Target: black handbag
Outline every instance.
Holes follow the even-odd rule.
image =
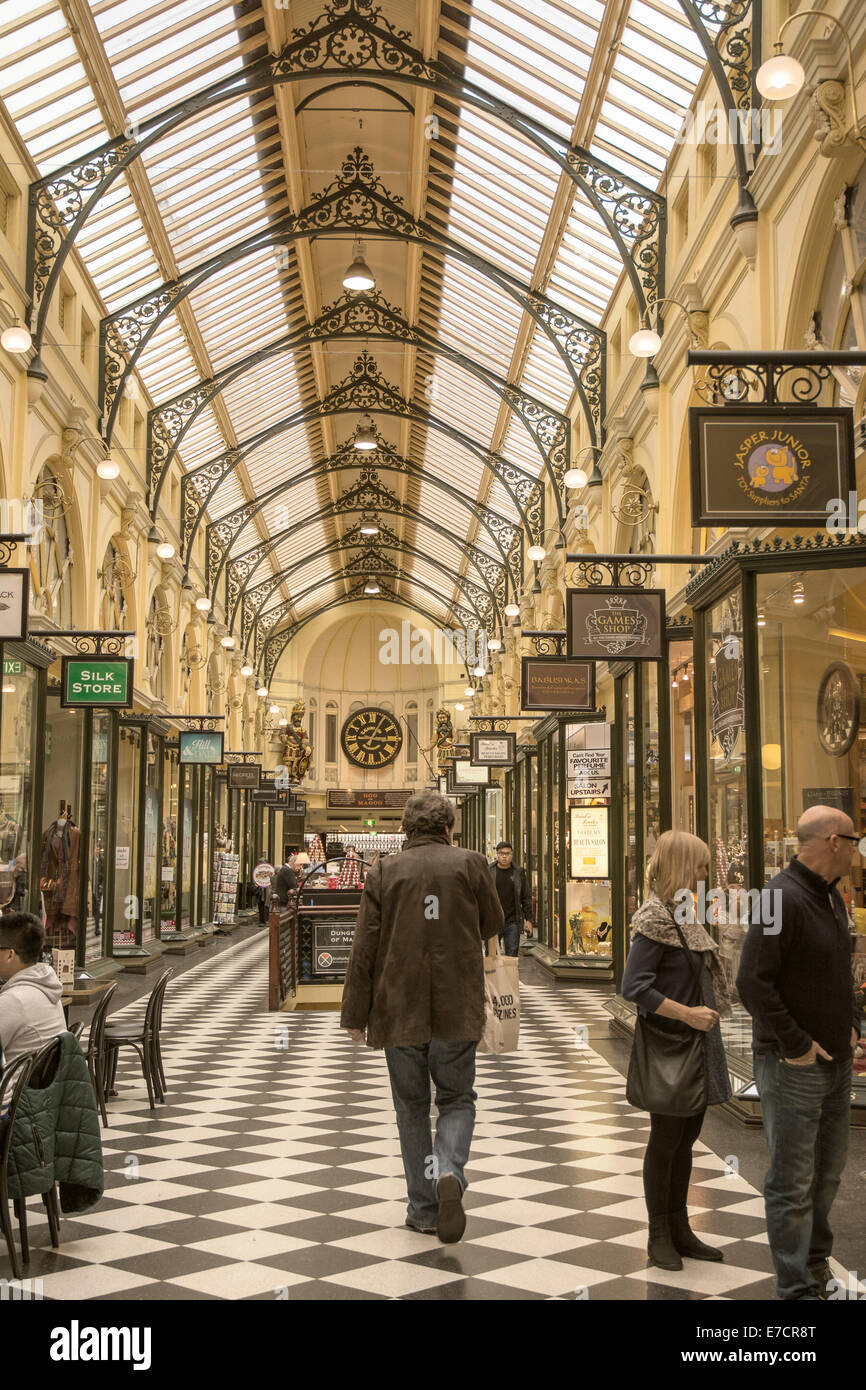
[[[691,1029],[687,1033],[668,1031],[651,1019],[638,1013],[633,1046],[628,1068],[626,1094],[628,1102],[636,1108],[651,1113],[681,1117],[694,1116],[707,1107],[708,1085],[705,1050],[706,1036],[702,1031]],[[699,981],[700,976],[679,926],[674,924],[690,964],[696,969],[695,980]]]

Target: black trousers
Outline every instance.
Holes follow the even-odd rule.
[[[685,1118],[651,1113],[651,1131],[643,1166],[643,1179],[648,1214],[651,1218],[685,1209],[692,1166],[692,1149],[700,1133],[706,1111]]]

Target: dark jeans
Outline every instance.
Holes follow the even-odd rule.
[[[385,1048],[400,1139],[409,1202],[407,1216],[415,1224],[423,1228],[435,1227],[437,1213],[436,1178],[453,1173],[465,1190],[464,1166],[468,1159],[474,1124],[476,1094],[474,1090],[476,1043],[435,1039],[424,1046]],[[435,1143],[431,1131],[431,1077],[435,1086],[435,1100],[438,1110]]]
[[[507,920],[504,925],[503,931],[499,938],[502,953],[507,956],[518,956],[519,950],[522,924],[512,920]]]
[[[808,1066],[792,1066],[774,1052],[755,1054],[755,1078],[759,1092],[770,1161],[764,1189],[768,1238],[776,1272],[778,1297],[788,1301],[819,1289],[813,1272],[822,1269],[832,1253],[833,1239],[828,1217],[846,1164],[850,1120],[851,1060],[828,1062],[820,1058]]]
[[[650,1218],[685,1210],[687,1203],[687,1196],[692,1167],[692,1148],[699,1135],[706,1110],[694,1116],[684,1117],[650,1114],[651,1132],[644,1159],[643,1176],[646,1204]]]

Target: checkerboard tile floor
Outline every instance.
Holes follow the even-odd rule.
[[[405,1199],[396,1129],[383,1055],[347,1042],[335,1012],[272,1015],[262,1010],[266,989],[266,940],[256,936],[169,983],[163,1031],[169,1102],[151,1113],[130,1053],[122,1062],[104,1141],[107,1192],[96,1211],[62,1223],[60,1250],[52,1251],[35,1199],[29,1203],[32,1255],[29,1276],[40,1279],[46,1299],[574,1299],[617,1300],[770,1299],[774,1296],[761,1197],[707,1146],[698,1144],[690,1201],[695,1229],[726,1251],[721,1265],[687,1261],[679,1274],[648,1268],[640,1166],[648,1130],[645,1116],[627,1106],[622,1076],[592,1049],[592,1030],[606,1030],[605,991],[526,982],[522,989],[523,1025],[519,1053],[477,1061],[478,1120],[468,1172],[466,1238],[454,1247],[404,1229]],[[131,1021],[144,1011],[140,1001],[114,1015]],[[729,1152],[736,1152],[737,1130],[732,1122]],[[3,1253],[0,1278],[11,1274]]]

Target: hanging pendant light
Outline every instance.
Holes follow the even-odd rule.
[[[364,515],[361,519],[359,527],[360,534],[366,536],[378,536],[380,528],[374,516]]]
[[[380,593],[380,587],[375,579],[369,579],[364,587],[364,593],[370,595],[376,595]]]
[[[375,289],[375,278],[364,257],[365,246],[362,241],[356,240],[354,244],[353,260],[343,276],[342,283],[344,289],[355,292]]]
[[[356,450],[364,452],[374,450],[378,443],[372,419],[368,412],[357,430],[352,444]]]

